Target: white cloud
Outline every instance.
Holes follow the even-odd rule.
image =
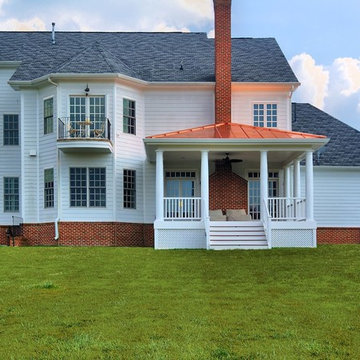
[[[338,58],[333,62],[333,67],[336,69],[344,87],[341,91],[341,95],[350,96],[356,93],[360,90],[360,60],[352,58]]]
[[[360,59],[350,58],[336,58],[330,66],[318,65],[310,54],[300,54],[295,56],[290,60],[290,64],[302,85],[298,89],[294,95],[294,101],[303,102],[308,102],[322,109],[337,118],[360,130]]]
[[[215,38],[215,30],[214,29],[210,30],[207,34],[207,37],[210,38]]]
[[[179,4],[184,8],[194,13],[206,18],[211,19],[213,18],[213,4],[212,0],[178,0]]]
[[[180,28],[180,29],[173,26],[170,26],[165,23],[161,22],[161,23],[154,25],[151,31],[160,32],[189,32],[191,31],[187,28],[185,27]]]
[[[302,99],[300,101],[308,102],[322,109],[324,108],[324,101],[328,91],[329,75],[329,71],[325,69],[323,65],[316,65],[315,61],[309,54],[303,53],[293,57],[290,61],[290,64],[301,84],[300,88],[297,91],[297,96]]]
[[[22,21],[15,18],[11,18],[7,20],[0,22],[0,30],[11,31],[41,31],[46,29],[45,23],[39,18],[35,17],[30,19]]]

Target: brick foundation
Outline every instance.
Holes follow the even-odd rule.
[[[154,233],[153,224],[120,223],[116,222],[59,222],[59,241],[54,240],[55,230],[54,223],[28,224],[23,224],[23,235],[27,240],[27,244],[31,246],[41,245],[44,246],[52,246],[56,245],[65,246],[121,246],[144,247],[154,247]],[[9,245],[6,235],[6,230],[9,226],[0,226],[0,245]]]
[[[317,228],[317,243],[320,244],[360,244],[360,227],[356,228],[350,228],[322,227]]]
[[[6,235],[6,231],[8,227],[9,226],[5,226],[1,225],[0,228],[0,245],[9,245],[9,242]]]
[[[210,210],[221,209],[224,211],[227,209],[245,209],[247,212],[248,206],[248,185],[246,180],[231,171],[231,169],[225,167],[217,166],[216,171],[209,177],[209,206]]]

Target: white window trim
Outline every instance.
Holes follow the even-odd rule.
[[[268,127],[267,128],[266,113],[264,113],[264,128],[275,129],[279,129],[279,113],[278,115],[279,107],[279,101],[271,101],[267,100],[267,101],[260,100],[258,101],[252,101],[251,104],[251,112],[250,110],[251,116],[251,123],[253,126],[257,126],[255,125],[254,124],[254,104],[262,104],[264,105],[264,109],[266,112],[266,105],[271,104],[276,104],[277,106],[277,126],[275,127]]]
[[[138,202],[138,169],[130,168],[123,168],[122,171],[122,192],[121,197],[122,209],[125,211],[135,211],[137,210]],[[124,170],[130,171],[134,171],[135,173],[135,207],[129,208],[124,206]],[[129,134],[132,135],[134,134]]]
[[[166,176],[166,172],[195,172],[195,179],[194,177],[195,184],[194,193],[194,197],[198,197],[201,195],[200,192],[200,183],[199,170],[197,169],[189,169],[169,168],[164,168],[164,193],[165,195],[166,187],[166,181],[167,177]],[[173,179],[185,179],[181,177],[177,178],[170,178]],[[190,179],[192,178],[187,178]]]
[[[107,194],[108,196],[107,175],[107,167],[101,166],[70,166],[69,169],[69,173],[68,171],[69,177],[68,181],[69,185],[69,208],[88,209],[104,209],[108,208],[108,199]],[[90,194],[89,187],[90,183],[89,168],[100,168],[105,169],[105,197],[106,195],[105,201],[106,205],[104,206],[90,206]],[[72,206],[71,203],[71,178],[70,169],[72,168],[85,168],[86,170],[86,206]]]
[[[55,135],[53,134],[57,133],[57,118],[55,115],[55,99],[54,95],[49,96],[43,97],[42,102],[42,128],[41,135],[45,137],[51,135]],[[53,131],[49,133],[45,134],[44,133],[44,122],[45,118],[44,107],[44,102],[49,99],[53,98]],[[55,129],[56,127],[56,131]]]
[[[70,98],[73,97],[80,97],[85,98],[85,117],[88,118],[90,117],[90,100],[88,100],[92,97],[104,97],[105,101],[105,118],[108,118],[108,105],[107,107],[108,102],[108,98],[106,94],[92,94],[87,96],[85,95],[73,94],[69,94],[67,98],[67,111],[66,113],[68,118],[70,118]]]
[[[137,99],[127,96],[122,96],[122,100],[121,105],[122,109],[121,116],[121,133],[127,136],[138,136],[138,113],[137,109],[138,109],[137,103]],[[124,106],[123,108],[124,99],[135,102],[135,134],[124,132]]]

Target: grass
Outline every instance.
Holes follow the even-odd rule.
[[[136,248],[0,248],[0,359],[211,359],[224,360],[247,359],[360,359],[360,246],[332,246],[310,249],[274,249],[270,251],[156,251],[152,249]]]

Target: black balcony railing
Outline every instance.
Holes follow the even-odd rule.
[[[108,118],[100,117],[80,118],[64,117],[58,119],[58,139],[106,139],[111,141],[111,123]]]

